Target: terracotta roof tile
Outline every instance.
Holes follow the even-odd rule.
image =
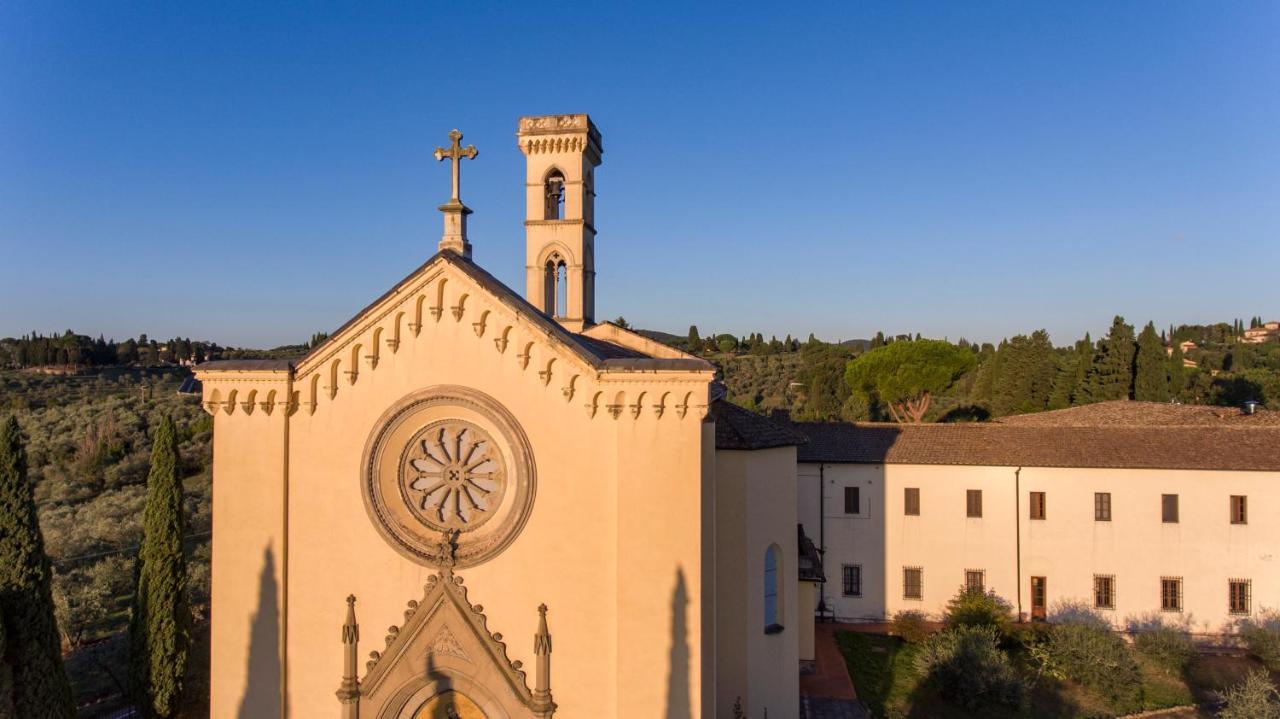
[[[755,450],[804,444],[807,440],[804,435],[794,430],[786,424],[775,421],[722,399],[714,399],[710,404],[710,413],[715,422],[716,448],[722,450]]]
[[[793,426],[811,440],[797,449],[800,462],[1121,468],[1238,470],[1247,471],[1280,471],[1280,427],[1120,425],[1096,426],[1026,426],[1004,423],[898,425],[885,423],[798,423]]]

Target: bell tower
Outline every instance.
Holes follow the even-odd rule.
[[[601,162],[602,149],[600,133],[586,114],[520,117],[517,135],[519,147],[526,157],[526,298],[533,305],[571,331],[579,332],[594,323],[594,170]]]

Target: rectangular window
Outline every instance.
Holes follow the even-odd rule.
[[[1107,492],[1094,493],[1095,501],[1095,521],[1111,521],[1111,493]]]
[[[843,591],[843,595],[847,597],[859,597],[862,595],[861,578],[861,565],[843,565],[842,569]]]
[[[1165,523],[1179,523],[1179,506],[1178,495],[1174,494],[1162,494],[1162,521]]]
[[[1100,609],[1114,609],[1115,605],[1115,578],[1111,575],[1094,575],[1094,590],[1095,608]]]
[[[919,567],[904,567],[903,574],[903,595],[904,599],[922,600],[923,596],[923,570]]]
[[[1247,524],[1247,496],[1242,496],[1234,495],[1230,497],[1230,520],[1232,524]]]
[[[1251,609],[1251,581],[1242,579],[1231,579],[1229,582],[1229,610],[1231,614],[1238,615],[1246,615],[1250,613]]]
[[[980,570],[967,569],[965,572],[965,589],[969,592],[976,592],[980,593],[985,592],[985,570]]]
[[[1045,492],[1030,492],[1030,519],[1035,520],[1044,520],[1046,515],[1045,500],[1046,502]]]
[[[967,490],[966,499],[966,511],[967,517],[974,518],[982,518],[982,490]]]
[[[860,487],[844,487],[844,510],[845,514],[860,514]]]
[[[1181,612],[1183,599],[1182,584],[1182,578],[1178,577],[1165,577],[1161,579],[1161,607],[1162,611],[1171,612]]]
[[[904,488],[904,515],[920,516],[920,492],[919,488]]]

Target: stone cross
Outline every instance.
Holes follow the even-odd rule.
[[[452,161],[452,195],[449,203],[460,203],[459,193],[460,189],[460,162],[461,158],[473,159],[479,154],[474,145],[469,145],[464,148],[460,144],[463,134],[456,128],[449,133],[451,145],[448,149],[438,146],[433,154],[438,161],[442,161],[447,158]]]

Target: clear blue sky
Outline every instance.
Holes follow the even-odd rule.
[[[588,111],[604,134],[605,156],[598,177],[598,314],[654,329],[807,334],[833,339],[869,336],[878,330],[988,340],[1045,326],[1059,345],[1106,329],[1113,314],[1161,325],[1280,313],[1280,2],[727,4],[423,3],[274,3],[48,2],[0,3],[0,336],[69,328],[114,337],[187,335],[254,347],[294,342],[339,325],[435,251],[441,229],[436,206],[448,196],[448,170],[429,155],[458,126],[482,154],[464,167],[464,200],[475,209],[470,232],[477,261],[517,290],[523,290],[522,161],[513,136],[519,115]]]

